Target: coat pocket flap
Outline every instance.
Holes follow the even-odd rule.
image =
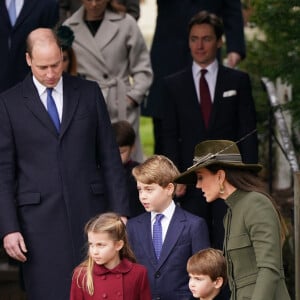
[[[241,234],[243,235],[234,236],[229,238],[227,245],[227,249],[230,250],[236,249],[243,248],[251,246],[251,242],[249,236],[246,234]]]
[[[31,205],[35,205],[40,203],[41,201],[41,197],[40,193],[22,193],[17,195],[17,204],[18,206]]]

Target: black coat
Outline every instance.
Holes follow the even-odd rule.
[[[83,227],[92,216],[108,210],[117,212],[123,215],[128,215],[128,203],[124,172],[103,96],[96,83],[64,75],[63,80],[63,112],[60,135],[58,135],[54,126],[40,99],[32,80],[32,76],[27,76],[23,82],[0,95],[0,235],[2,239],[6,234],[20,231],[23,236],[28,249],[27,262],[23,264],[25,287],[30,300],[65,300],[69,299],[70,281],[73,269],[85,256]]]

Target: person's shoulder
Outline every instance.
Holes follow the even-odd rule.
[[[176,206],[176,209],[174,213],[176,213],[183,216],[188,222],[193,223],[197,223],[205,221],[203,218],[196,215],[192,213],[191,213],[184,209],[178,206]]]
[[[242,70],[234,68],[227,67],[223,65],[220,65],[219,67],[219,71],[222,73],[226,74],[226,76],[230,75],[230,76],[246,78],[246,77],[249,78],[249,74],[246,72]]]
[[[73,271],[73,278],[78,279],[78,278],[82,278],[86,276],[87,268],[85,265],[79,264],[81,265],[79,265],[76,267],[75,268]]]
[[[149,217],[150,213],[149,212],[145,212],[139,215],[129,219],[127,222],[128,225],[130,226],[132,224],[143,222],[144,222],[147,217]]]
[[[69,85],[67,84],[71,84],[77,87],[85,87],[85,86],[89,88],[94,87],[98,87],[98,84],[94,81],[83,78],[79,76],[75,76],[65,73],[63,75],[63,83]]]
[[[173,83],[175,81],[180,81],[182,78],[192,74],[192,70],[191,67],[187,67],[185,68],[180,70],[165,77],[164,76],[164,80],[167,84],[169,83]]]

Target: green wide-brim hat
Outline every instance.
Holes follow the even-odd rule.
[[[174,182],[184,184],[196,184],[197,179],[195,173],[198,169],[213,165],[218,165],[230,168],[234,168],[247,170],[252,171],[256,173],[260,171],[263,167],[259,164],[246,164],[242,162],[242,158],[239,150],[237,146],[234,142],[227,140],[207,140],[196,145],[194,152],[194,161],[193,165],[184,172],[175,178]]]

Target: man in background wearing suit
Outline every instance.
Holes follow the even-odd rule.
[[[88,219],[97,214],[108,210],[117,212],[123,215],[128,215],[128,204],[124,173],[119,153],[112,130],[104,99],[100,90],[96,83],[63,74],[62,52],[56,36],[50,29],[40,28],[31,32],[27,40],[26,60],[32,71],[22,82],[0,95],[0,233],[5,250],[9,256],[23,263],[22,267],[26,291],[30,300],[69,300],[69,290],[73,268],[84,258],[84,239],[83,228]]]
[[[187,28],[190,20],[198,11],[206,10],[217,15],[223,20],[225,29],[227,61],[228,66],[235,67],[245,56],[244,26],[240,0],[157,0],[157,15],[155,31],[150,53],[152,66],[154,75],[154,79],[149,91],[147,99],[144,103],[142,114],[153,118],[155,145],[154,153],[161,154],[161,130],[162,108],[161,85],[164,77],[179,71],[184,68],[191,62],[191,58],[188,43],[188,32]]]
[[[50,28],[54,27],[58,20],[59,14],[58,5],[56,0],[4,0],[0,2],[0,58],[0,92],[1,92],[13,86],[24,79],[27,74],[30,70],[26,63],[25,57],[26,47],[26,38],[31,31],[39,27],[45,27]]]
[[[181,71],[166,78],[163,91],[164,108],[163,129],[163,154],[170,158],[177,166],[181,172],[185,170],[193,163],[193,150],[196,144],[202,141],[210,139],[226,139],[236,141],[256,130],[256,115],[249,76],[244,72],[222,66],[216,59],[218,50],[222,45],[223,26],[221,21],[216,15],[203,11],[193,17],[189,25],[189,43],[191,54],[193,58],[193,64]],[[227,207],[221,201],[215,206],[207,203],[201,193],[192,187],[181,186],[182,189],[177,191],[178,199],[182,207],[206,219],[210,229],[212,246],[221,249],[223,241],[223,230],[222,219]],[[257,163],[258,157],[257,132],[250,135],[238,144],[245,163]],[[206,79],[210,100],[209,116],[206,118],[203,114],[203,104],[205,99],[200,87],[201,76]],[[205,76],[201,74],[201,70],[207,69]]]

